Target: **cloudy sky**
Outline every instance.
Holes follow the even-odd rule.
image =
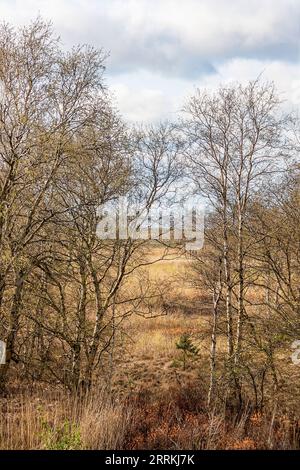
[[[123,116],[132,121],[154,121],[158,119],[172,118],[181,107],[184,100],[198,87],[215,88],[220,83],[246,80],[257,77],[261,72],[266,79],[274,80],[288,107],[300,107],[300,0],[66,0],[0,0],[0,19],[18,25],[26,23],[39,14],[46,19],[52,20],[55,29],[67,47],[79,43],[90,43],[111,53],[107,63],[107,81],[114,93]]]

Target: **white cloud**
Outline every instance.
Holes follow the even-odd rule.
[[[232,0],[212,0],[59,0],[0,0],[0,15],[15,22],[21,23],[40,13],[53,21],[56,28],[62,35],[63,40],[67,42],[91,42],[112,52],[111,66],[116,72],[139,68],[159,71],[164,74],[178,74],[187,78],[195,73],[205,73],[217,62],[237,56],[253,57],[294,60],[299,42],[300,1],[296,0]]]
[[[185,99],[192,90],[190,81],[176,78],[172,79],[151,72],[139,71],[141,72],[125,74],[120,76],[110,76],[108,82],[109,87],[112,91],[122,115],[131,122],[135,122],[139,120],[150,122],[161,120],[174,120],[181,108]]]
[[[113,86],[112,90],[116,97],[119,109],[126,120],[133,122],[143,121],[146,122],[152,122],[161,119],[167,118],[170,110],[170,102],[169,97],[165,95],[160,89],[154,89],[142,88],[138,90],[129,86],[120,83]]]
[[[214,90],[223,84],[237,81],[243,83],[255,79],[261,74],[263,79],[274,82],[287,110],[300,109],[300,64],[288,64],[278,61],[262,61],[251,59],[237,58],[226,62],[220,66],[217,73],[205,76],[198,80],[193,81],[181,79],[172,79],[147,72],[132,73],[120,76],[110,76],[109,85],[113,91],[119,108],[125,118],[134,122],[140,120],[149,122],[164,119],[174,120],[185,102],[194,92],[196,88],[203,88]]]
[[[273,81],[283,101],[286,101],[286,105],[289,109],[294,108],[300,108],[300,63],[286,63],[279,61],[263,61],[252,59],[236,58],[223,63],[219,68],[217,74],[205,78],[199,82],[199,86],[213,89],[223,83],[238,81],[245,84],[248,80],[253,80],[257,78],[261,75],[264,80],[269,81]]]

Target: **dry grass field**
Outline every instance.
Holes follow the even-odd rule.
[[[150,278],[163,281],[172,276],[172,287],[167,296],[167,314],[159,307],[151,319],[133,315],[127,319],[118,335],[113,353],[113,362],[108,357],[106,366],[109,371],[109,383],[99,383],[88,395],[73,397],[65,392],[49,386],[19,384],[17,379],[11,395],[0,399],[0,449],[208,449],[286,449],[299,447],[299,420],[292,418],[284,404],[279,401],[266,407],[264,412],[254,410],[250,405],[245,407],[239,417],[224,409],[207,409],[206,402],[208,381],[211,321],[208,300],[205,296],[184,283],[184,274],[190,259],[180,258],[162,261],[147,268]],[[183,353],[176,345],[183,334],[189,334],[198,349],[198,354],[183,361]],[[286,351],[282,351],[283,374],[295,374],[295,368],[286,368]],[[225,338],[220,338],[219,355],[225,347]],[[299,377],[295,377],[296,385]]]

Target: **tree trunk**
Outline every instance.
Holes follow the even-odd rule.
[[[81,359],[82,341],[84,334],[85,328],[86,312],[87,290],[87,280],[86,263],[84,259],[81,259],[79,269],[80,267],[80,277],[81,281],[80,292],[80,297],[78,309],[77,334],[76,339],[73,345],[73,349],[72,368],[72,389],[77,391],[80,383],[81,367]]]
[[[217,334],[217,324],[218,306],[220,294],[216,295],[214,292],[213,297],[213,321],[211,339],[210,362],[210,382],[207,401],[208,407],[210,407],[215,393],[216,366],[216,356]]]
[[[20,310],[22,298],[22,293],[26,275],[25,271],[22,270],[17,273],[15,287],[10,314],[10,321],[9,328],[6,340],[6,363],[0,366],[0,390],[5,390],[6,386],[7,377],[12,359],[15,351],[15,343],[19,327]]]
[[[239,275],[238,292],[238,303],[237,322],[236,341],[236,345],[234,361],[235,365],[238,365],[240,356],[242,341],[243,328],[244,318],[244,265],[243,242],[243,223],[242,216],[239,212],[238,223],[238,271]]]

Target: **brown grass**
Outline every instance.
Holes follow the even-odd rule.
[[[1,399],[0,432],[0,449],[50,449],[54,450],[85,449],[119,449],[123,447],[124,439],[129,421],[131,412],[129,407],[117,401],[113,403],[103,392],[80,399],[75,399],[62,392],[60,393],[50,393],[45,396],[41,393],[24,394],[15,399]]]
[[[81,400],[72,398],[63,394],[54,394],[41,398],[41,394],[27,394],[15,399],[2,399],[1,404],[2,410],[0,422],[0,449],[51,449],[55,450],[84,449],[231,449],[300,449],[300,423],[283,414],[277,414],[275,408],[273,414],[264,414],[245,409],[241,416],[230,415],[207,410],[204,401],[205,394],[200,380],[191,382],[187,381],[184,385],[175,384],[167,390],[161,392],[158,400],[156,392],[145,387],[138,392],[129,395],[121,401],[115,397],[112,401],[105,393],[94,394]]]
[[[177,280],[172,284],[172,288],[165,301],[172,307],[167,315],[162,315],[165,306],[157,306],[157,317],[148,319],[133,315],[124,324],[114,354],[114,365],[111,378],[111,394],[106,393],[101,387],[84,399],[74,398],[64,393],[51,390],[43,391],[38,388],[29,392],[20,392],[22,384],[17,385],[11,397],[0,399],[0,449],[250,449],[300,449],[300,420],[297,413],[288,411],[278,395],[277,406],[270,402],[264,412],[255,411],[249,402],[238,415],[234,410],[224,412],[221,407],[211,410],[206,409],[207,381],[209,369],[209,346],[210,318],[206,310],[197,310],[202,301],[198,294]],[[197,357],[188,361],[184,370],[182,364],[182,352],[175,347],[182,333],[189,333],[200,351]],[[185,266],[184,260],[162,262],[158,265],[151,265],[150,274],[153,278],[168,276]],[[219,354],[225,344],[225,337],[218,336]],[[282,374],[295,374],[295,369],[289,370],[285,365]],[[289,393],[295,397],[294,388]],[[294,409],[298,409],[298,400]],[[203,297],[203,303],[208,301]]]

